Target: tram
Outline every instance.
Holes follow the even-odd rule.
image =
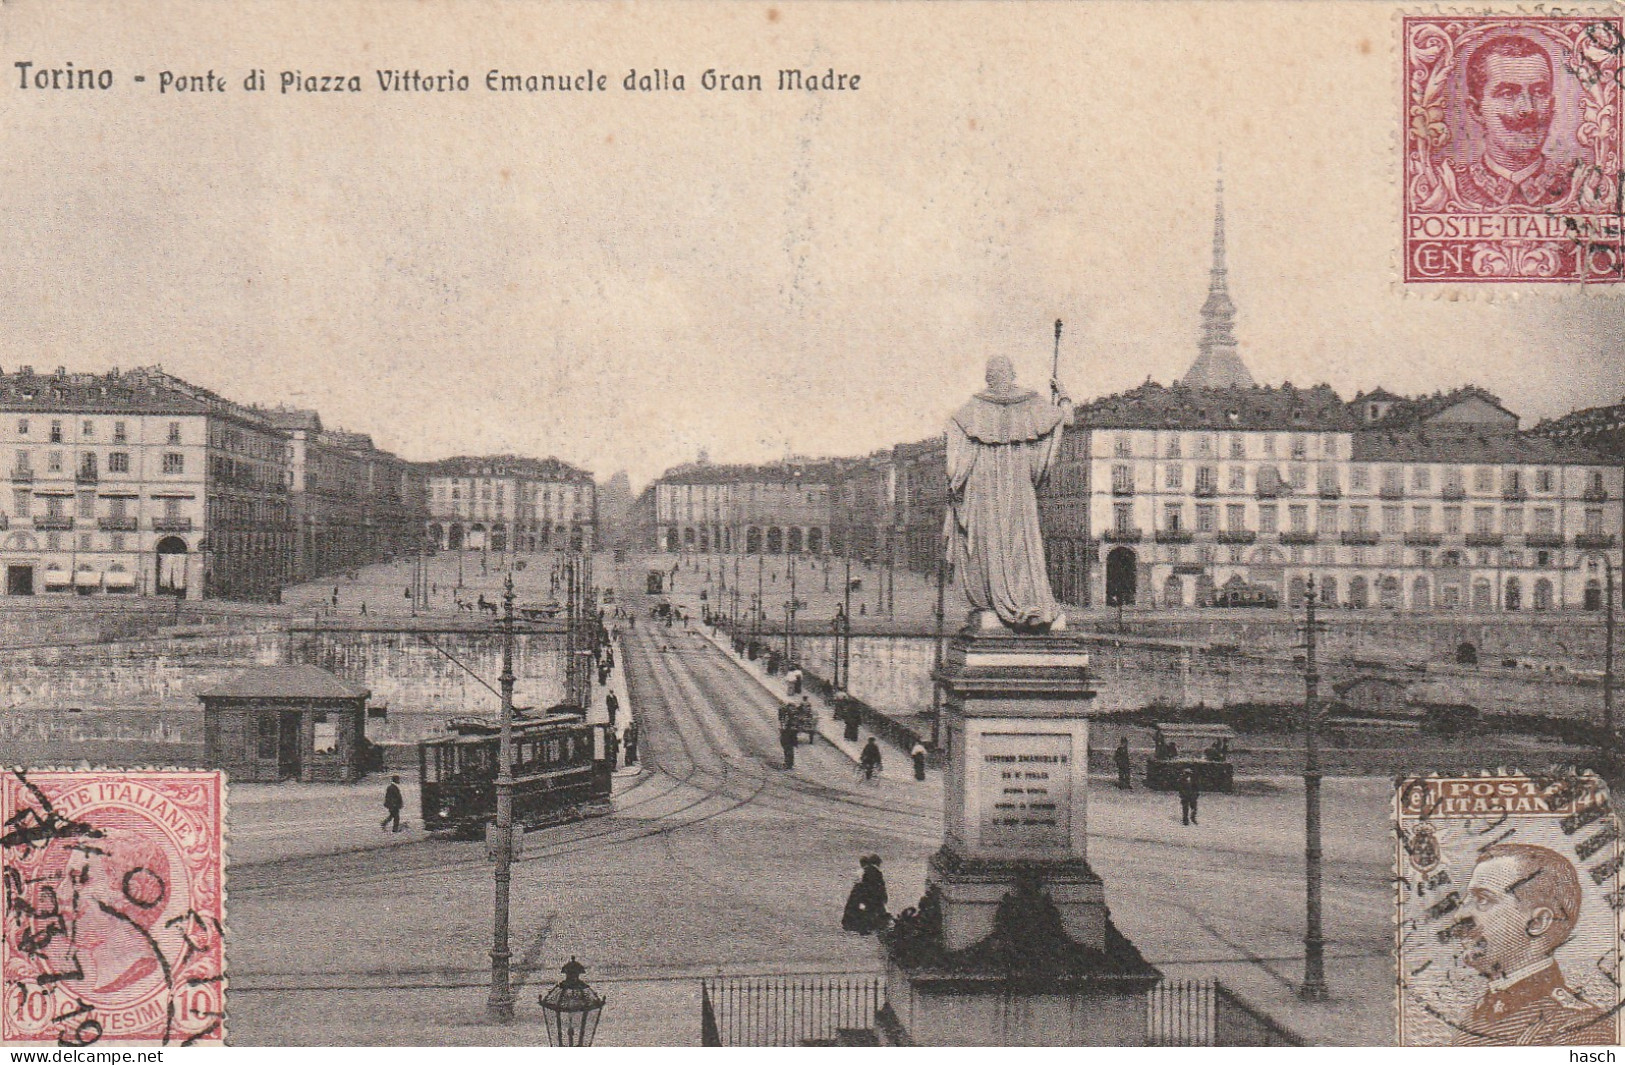
[[[517,714],[512,727],[513,759],[513,823],[531,828],[608,811],[612,768],[605,759],[607,725],[587,723],[578,708],[562,704],[541,714]],[[496,814],[496,777],[500,739],[498,723],[485,718],[454,718],[447,724],[448,735],[419,743],[422,821],[426,831],[452,831],[461,836],[478,836]]]

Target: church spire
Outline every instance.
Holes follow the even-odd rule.
[[[1221,173],[1216,185],[1216,198],[1209,291],[1201,312],[1202,327],[1198,356],[1181,383],[1191,387],[1252,387],[1255,381],[1238,356],[1234,328],[1236,309],[1228,290],[1223,182]]]

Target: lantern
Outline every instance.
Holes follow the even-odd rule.
[[[561,968],[565,978],[541,997],[540,1004],[543,1010],[550,1044],[561,1047],[574,1046],[591,1046],[605,1000],[580,978],[586,969],[573,957]]]

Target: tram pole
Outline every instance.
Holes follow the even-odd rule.
[[[1322,931],[1322,835],[1320,795],[1321,775],[1318,751],[1318,689],[1319,677],[1316,654],[1319,623],[1316,617],[1316,588],[1312,575],[1306,585],[1306,632],[1304,723],[1306,749],[1304,762],[1306,889],[1305,968],[1300,997],[1306,1001],[1325,1002],[1329,996],[1324,969],[1324,941]]]
[[[496,813],[493,833],[495,854],[495,893],[491,989],[487,1005],[488,1016],[497,1022],[513,1021],[515,997],[510,982],[509,920],[513,833],[512,808],[513,697],[515,682],[513,668],[514,620],[513,605],[514,601],[513,580],[510,572],[505,582],[503,628],[503,666],[499,680],[501,697],[500,706],[499,759],[496,778]]]

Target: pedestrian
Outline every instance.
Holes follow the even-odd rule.
[[[618,765],[620,752],[620,743],[618,735],[614,729],[605,729],[606,745],[606,762],[612,770]]]
[[[1117,786],[1122,790],[1132,790],[1131,775],[1132,763],[1128,743],[1128,739],[1125,735],[1120,740],[1114,754],[1114,762],[1117,770],[1118,778]]]
[[[860,766],[864,781],[872,781],[876,775],[882,771],[882,756],[875,737],[870,736],[860,755]]]
[[[859,737],[860,715],[858,710],[851,700],[843,699],[838,704],[838,715],[844,722],[843,737],[848,741],[856,741]]]
[[[361,616],[367,616],[367,605],[365,601],[361,601],[360,608],[359,612]]]
[[[337,586],[334,586],[331,595],[331,601],[332,607],[336,610],[339,605],[339,590]]]
[[[619,701],[615,692],[611,691],[605,695],[605,703],[609,721],[612,726],[616,723],[619,706]]]
[[[1182,817],[1182,825],[1197,825],[1199,791],[1194,770],[1185,769],[1179,779],[1178,790],[1181,803]]]
[[[884,877],[880,870],[881,860],[877,854],[860,857],[861,876],[850,892],[842,918],[842,929],[865,935],[884,929],[890,920],[887,908],[888,896]]]
[[[628,766],[635,765],[638,757],[638,736],[639,732],[636,719],[632,718],[628,722],[623,734],[623,745],[625,749],[625,761]]]
[[[920,781],[926,780],[926,771],[927,751],[923,744],[917,740],[912,749],[911,754],[913,761],[915,780]]]
[[[780,743],[784,761],[783,767],[786,771],[794,769],[796,748],[798,744],[798,734],[794,722],[787,716],[780,730]]]
[[[400,814],[404,806],[403,794],[399,786],[400,780],[399,776],[391,776],[391,783],[387,786],[384,797],[384,804],[386,811],[386,815],[381,823],[381,830],[393,826],[393,832],[401,832]]]

